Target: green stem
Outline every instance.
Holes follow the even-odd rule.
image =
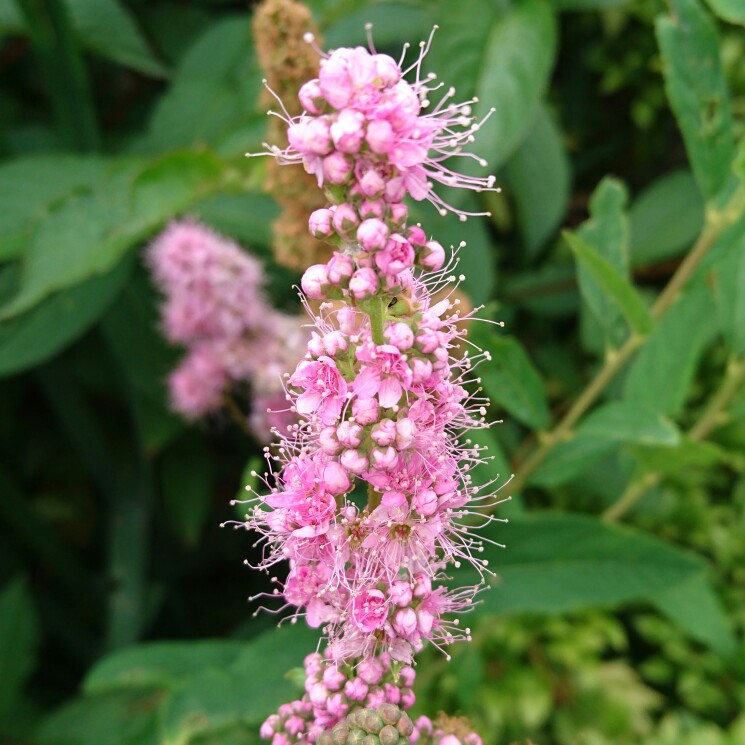
[[[518,494],[525,485],[527,480],[558,443],[571,437],[571,429],[596,400],[609,383],[643,344],[646,337],[632,334],[618,350],[611,351],[607,356],[604,364],[553,430],[540,436],[540,443],[517,468],[517,474],[512,483],[512,490]],[[721,211],[710,209],[703,229],[695,244],[677,269],[651,309],[652,317],[657,320],[672,306],[704,257],[725,229],[735,222],[740,215],[739,206],[743,194],[738,190],[725,209]]]
[[[745,381],[745,357],[730,360],[721,384],[696,422],[687,433],[687,439],[696,442],[703,440],[726,420],[726,409]],[[661,481],[661,473],[649,472],[639,479],[632,481],[617,501],[606,510],[602,516],[605,521],[614,522],[622,518],[647,492]]]
[[[370,319],[372,341],[377,345],[381,345],[385,343],[385,339],[383,334],[384,324],[384,317],[385,298],[377,296],[368,303],[365,309]]]
[[[91,91],[85,66],[73,33],[64,4],[61,0],[16,0],[26,21],[34,50],[39,60],[64,143],[71,148],[83,152],[96,151],[101,146]]]

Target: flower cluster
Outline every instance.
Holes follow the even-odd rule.
[[[288,559],[290,575],[275,593],[328,635],[328,653],[337,663],[386,653],[397,662],[408,663],[427,640],[441,646],[469,635],[450,614],[469,611],[480,583],[451,591],[439,583],[447,566],[469,561],[481,574],[488,563],[478,556],[484,547],[463,520],[479,499],[492,499],[471,483],[470,469],[483,460],[480,448],[461,436],[465,430],[486,426],[484,400],[466,388],[474,364],[489,355],[454,352],[465,333],[457,299],[449,300],[457,281],[452,274],[456,261],[418,225],[408,225],[404,195],[445,206],[432,190],[432,181],[479,189],[492,189],[493,180],[454,175],[442,162],[471,140],[480,123],[469,118],[470,104],[453,104],[451,91],[427,114],[433,77],[419,80],[426,43],[415,66],[417,80],[411,85],[394,59],[362,48],[337,50],[322,60],[319,78],[304,85],[299,95],[306,113],[287,120],[290,148],[271,151],[283,163],[300,162],[325,185],[330,204],[310,215],[309,230],[338,248],[327,263],[310,266],[301,282],[306,297],[321,302],[316,311],[307,305],[316,325],[303,359],[286,379],[287,398],[301,419],[271,457],[280,466],[263,478],[269,494],[256,494],[243,525],[264,535],[266,545],[262,569]]]
[[[297,419],[287,408],[280,373],[297,363],[304,353],[308,336],[299,319],[279,313],[268,304],[263,292],[264,276],[261,264],[229,240],[193,221],[180,221],[170,225],[150,246],[148,258],[154,276],[165,297],[162,307],[162,326],[167,339],[188,349],[187,354],[170,376],[169,389],[173,408],[189,418],[197,418],[222,408],[226,391],[237,383],[250,380],[254,399],[249,424],[258,438],[268,441],[274,428],[285,428]]]
[[[393,704],[404,709],[411,709],[415,700],[411,688],[415,678],[415,670],[408,666],[398,666],[394,673],[390,656],[386,654],[363,661],[357,666],[329,664],[329,657],[314,653],[307,656],[304,663],[305,677],[305,693],[302,699],[281,706],[277,714],[271,715],[264,723],[261,730],[262,738],[271,739],[273,745],[292,745],[296,743],[315,742],[320,733],[333,727],[351,712],[361,707],[377,707],[383,704]]]

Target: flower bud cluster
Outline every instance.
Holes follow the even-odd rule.
[[[308,337],[299,319],[278,312],[269,305],[263,290],[265,279],[261,264],[231,241],[193,221],[179,221],[170,225],[149,247],[148,258],[155,280],[166,297],[161,309],[163,332],[170,342],[187,347],[187,354],[170,376],[168,381],[172,407],[192,420],[222,408],[225,392],[238,383],[250,381],[254,400],[249,425],[259,439],[269,440],[273,427],[287,428],[297,417],[287,409],[280,377],[283,371],[295,364],[304,353]]]
[[[411,708],[416,700],[411,689],[415,678],[415,670],[408,666],[394,665],[389,655],[385,654],[361,662],[356,666],[329,664],[329,657],[314,653],[306,657],[304,665],[305,673],[305,693],[302,699],[281,706],[276,714],[272,714],[262,725],[261,734],[263,738],[270,739],[273,745],[290,745],[301,742],[314,742],[324,730],[329,730],[342,721],[350,713],[363,707],[376,708],[383,706],[394,707],[399,711]]]
[[[287,398],[301,420],[269,459],[273,472],[264,476],[268,494],[255,494],[243,526],[260,532],[267,540],[262,569],[288,559],[290,574],[274,593],[327,634],[329,655],[338,662],[384,654],[406,664],[427,640],[441,646],[470,634],[447,615],[468,610],[481,583],[452,591],[438,584],[447,566],[469,561],[482,576],[487,562],[480,557],[482,542],[463,521],[479,501],[493,498],[471,483],[470,469],[484,460],[480,448],[462,435],[466,430],[485,426],[485,400],[467,388],[474,365],[489,355],[453,352],[466,333],[457,300],[448,299],[459,281],[452,273],[457,260],[418,225],[410,225],[403,197],[426,198],[444,208],[432,190],[432,181],[476,189],[491,188],[493,180],[459,176],[444,168],[443,157],[459,153],[478,127],[469,116],[469,104],[452,104],[452,90],[427,114],[431,78],[419,80],[420,63],[429,46],[425,44],[415,66],[417,82],[406,83],[400,66],[389,57],[362,49],[340,49],[322,59],[319,78],[305,84],[298,95],[306,113],[287,120],[290,149],[273,151],[281,163],[302,162],[326,189],[329,204],[310,215],[309,230],[338,248],[327,263],[313,265],[303,274],[302,292],[320,306],[307,306],[315,325],[305,356],[286,380]]]

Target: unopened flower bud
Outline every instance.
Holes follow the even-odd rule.
[[[301,287],[304,293],[311,299],[323,299],[325,295],[324,289],[329,283],[326,264],[315,264],[306,269],[301,280]]]

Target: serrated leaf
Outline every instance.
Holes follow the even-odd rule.
[[[122,690],[143,691],[154,689],[175,689],[190,677],[214,669],[224,669],[231,665],[246,646],[246,642],[230,640],[194,640],[186,642],[154,642],[132,646],[110,654],[94,665],[85,678],[84,689],[88,695]]]
[[[556,21],[550,4],[542,0],[517,0],[512,9],[495,23],[488,38],[476,85],[476,94],[480,101],[474,108],[475,116],[483,116],[493,107],[494,112],[478,133],[473,151],[485,159],[492,170],[501,166],[519,145],[527,134],[547,84],[554,61],[556,42]]]
[[[0,592],[0,669],[2,673],[2,684],[0,688],[0,716],[13,712],[14,703],[36,663],[36,650],[39,640],[37,616],[32,599],[25,580],[19,577],[6,584]]]
[[[720,59],[720,45],[716,29],[711,19],[696,0],[673,0],[671,14],[657,18],[656,27],[663,63],[666,91],[683,137],[694,174],[705,197],[710,199],[722,192],[732,177],[730,171],[735,153],[730,98]]]
[[[133,16],[125,6],[117,0],[65,0],[75,30],[84,46],[94,53],[147,75],[163,78],[168,76],[168,70],[155,56],[139,29]]]
[[[745,4],[740,0],[705,0],[713,12],[721,18],[731,23],[745,24]]]
[[[478,375],[486,393],[493,402],[501,406],[508,412],[523,423],[536,430],[545,429],[549,422],[549,414],[546,391],[542,378],[531,362],[523,348],[515,339],[501,336],[475,323],[469,331],[469,338],[476,344],[490,353],[492,359],[481,364],[478,369]]]
[[[658,593],[688,581],[705,569],[700,557],[634,530],[604,523],[598,519],[578,514],[540,513],[514,518],[497,537],[508,546],[504,549],[485,545],[484,556],[498,576],[493,587],[481,596],[482,604],[477,612],[525,612],[555,613],[590,607],[614,606],[625,602],[645,600],[654,601]],[[465,569],[455,577],[459,584],[466,574]]]
[[[639,334],[646,334],[652,329],[653,323],[649,310],[635,288],[616,269],[612,264],[576,234],[566,231],[563,234],[579,263],[586,268],[599,287],[603,289],[608,298],[612,299],[621,311],[631,327]]]
[[[515,201],[520,230],[528,255],[535,255],[562,221],[568,204],[570,181],[569,160],[563,145],[560,132],[545,104],[541,104],[536,111],[532,126],[525,139],[507,163],[507,171],[511,195]]]
[[[631,233],[631,264],[638,265],[666,259],[679,255],[692,244],[701,231],[704,220],[704,202],[699,188],[690,171],[681,169],[662,176],[641,193],[634,201],[629,212]]]
[[[715,331],[715,311],[710,293],[701,282],[690,288],[660,319],[631,366],[624,384],[624,399],[653,408],[664,414],[674,415],[680,412],[685,402],[701,353]]]

